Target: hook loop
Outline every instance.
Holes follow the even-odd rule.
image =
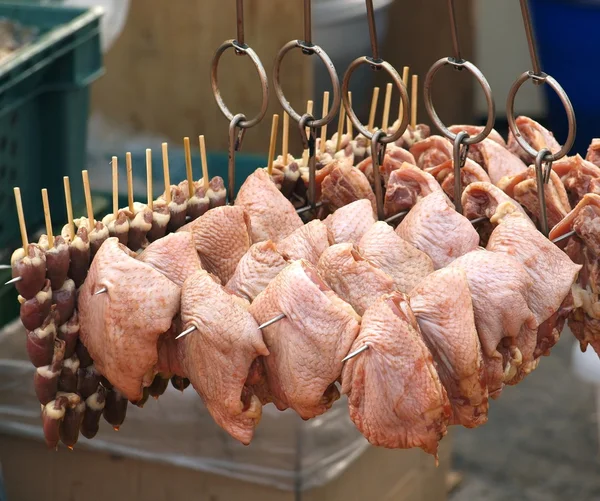
[[[384,162],[387,143],[383,141],[385,139],[386,135],[385,131],[378,129],[372,134],[371,143],[371,155],[374,180],[377,215],[379,220],[384,220],[383,194],[380,170],[380,167]]]
[[[552,158],[553,156],[550,150],[544,148],[538,152],[535,159],[536,180],[538,193],[540,213],[540,221],[541,231],[547,238],[549,234],[545,190],[545,186],[549,181],[553,161]]]
[[[242,144],[246,129],[240,125],[246,121],[245,115],[240,113],[233,117],[232,118],[229,127],[229,142],[228,165],[228,196],[229,204],[233,204],[235,199],[235,153],[241,149]]]
[[[468,153],[469,145],[466,141],[470,138],[469,134],[465,131],[459,131],[454,139],[453,152],[454,182],[454,202],[456,211],[461,214],[463,213],[462,206],[462,181],[461,170],[465,165]]]
[[[309,175],[308,199],[310,207],[314,214],[317,208],[316,193],[316,146],[317,128],[309,124],[315,122],[314,118],[311,114],[305,113],[298,121],[298,125],[303,144],[304,149],[308,149],[309,153],[308,159]],[[308,134],[306,128],[306,127],[308,127]]]

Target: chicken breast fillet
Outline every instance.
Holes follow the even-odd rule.
[[[264,360],[268,384],[275,404],[280,411],[291,407],[305,420],[325,413],[340,396],[335,384],[341,373],[343,359],[348,353],[359,331],[360,317],[349,304],[338,297],[320,278],[315,267],[302,259],[287,266],[252,303],[250,310],[257,322],[261,324],[281,314],[286,315],[283,319],[263,329],[263,335],[270,354]]]
[[[290,235],[277,244],[277,249],[285,259],[290,261],[304,259],[316,266],[322,253],[329,247],[332,237],[326,225],[322,221],[315,219],[304,225],[296,230]]]
[[[421,280],[434,271],[433,263],[430,257],[398,236],[390,225],[382,221],[378,221],[363,236],[359,243],[359,250],[364,257],[376,265],[393,279],[395,291],[409,293]]]
[[[81,340],[90,353],[98,370],[124,395],[131,401],[140,401],[143,387],[150,384],[154,376],[154,368],[158,361],[157,342],[160,336],[170,328],[174,316],[178,313],[180,304],[180,287],[150,266],[134,258],[135,254],[119,243],[117,238],[113,237],[106,240],[97,252],[84,283],[79,292],[78,301]],[[106,293],[94,295],[100,288],[106,288]]]
[[[353,351],[367,345],[369,349],[346,362],[342,375],[343,393],[348,395],[350,417],[359,430],[372,445],[390,448],[406,448],[419,447],[431,454],[437,455],[438,443],[446,433],[451,410],[447,396],[434,366],[433,359],[421,336],[416,318],[412,312],[405,296],[399,292],[379,298],[366,312],[361,325],[360,333],[352,347]]]
[[[476,328],[472,300],[466,274],[461,268],[446,268],[434,272],[422,281],[410,294],[410,306],[417,319],[423,337],[433,356],[438,373],[448,395],[453,411],[449,424],[460,424],[468,428],[474,428],[487,422],[488,404],[488,391],[486,381],[486,374],[481,347]]]
[[[262,403],[245,384],[252,364],[257,357],[269,355],[257,323],[248,310],[248,302],[228,292],[206,272],[202,270],[187,279],[182,290],[181,316],[183,329],[193,326],[197,329],[179,341],[181,364],[194,389],[199,393],[208,410],[219,426],[245,445],[249,444],[262,415]]]
[[[291,202],[284,197],[271,180],[265,169],[258,169],[248,177],[238,192],[234,205],[245,209],[251,221],[250,230],[253,244],[270,239],[275,243],[289,235],[303,224]]]
[[[371,204],[369,200],[359,200],[337,210],[334,214],[329,215],[324,222],[331,234],[332,243],[345,243],[347,242],[357,244],[363,236],[375,222],[374,216]]]
[[[467,218],[456,212],[450,201],[442,191],[437,191],[427,196],[419,201],[397,227],[396,232],[403,239],[418,249],[426,253],[432,260],[435,270],[447,265],[457,258],[477,248],[479,243],[479,236]]]

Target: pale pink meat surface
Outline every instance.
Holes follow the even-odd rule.
[[[249,217],[243,208],[238,206],[221,206],[210,210],[203,215],[186,226],[184,231],[192,232],[196,249],[199,255],[204,269],[218,277],[223,284],[227,283],[234,273],[238,263],[247,251],[252,243],[250,233],[251,226]]]
[[[486,182],[475,182],[466,187],[463,193],[462,198],[463,214],[469,219],[473,219],[481,217],[485,217],[495,224],[505,215],[511,212],[516,211],[526,217],[529,217],[521,205],[496,186]],[[529,221],[532,226],[533,222]]]
[[[158,353],[158,360],[154,372],[166,375],[176,375],[182,377],[187,377],[184,370],[181,365],[179,344],[180,340],[175,340],[176,336],[180,334],[182,330],[179,316],[176,316],[169,330],[160,336],[157,347]]]
[[[388,181],[384,201],[384,213],[386,217],[389,217],[411,208],[422,198],[436,191],[442,191],[441,186],[432,175],[408,163],[404,163],[401,167],[392,172]]]
[[[317,219],[315,219],[304,225],[295,231],[277,244],[277,249],[285,259],[290,261],[304,259],[308,261],[312,264],[316,265],[322,253],[329,247],[332,238],[325,223]]]
[[[473,145],[470,149],[479,161],[480,165],[485,169],[489,176],[492,183],[497,184],[503,177],[510,176],[514,176],[526,170],[527,166],[520,158],[512,153],[506,148],[491,139],[487,138],[477,145]]]
[[[410,124],[402,135],[395,143],[395,145],[402,148],[409,149],[416,143],[430,137],[431,133],[430,127],[425,124],[418,124],[414,127]],[[388,134],[394,134],[400,125],[400,120],[396,120],[388,129]]]
[[[600,139],[596,138],[591,142],[586,155],[586,160],[600,167]]]
[[[202,268],[200,259],[196,250],[192,234],[184,231],[177,233],[172,233],[152,243],[138,256],[138,260],[147,264],[164,275],[181,288],[186,278]]]
[[[461,131],[465,131],[472,137],[476,136],[482,132],[485,126],[461,125],[453,125],[447,128],[453,133],[456,134]],[[506,148],[507,146],[506,142],[502,136],[493,128],[487,138],[493,141]]]
[[[552,166],[553,171],[559,176],[567,192],[571,205],[574,206],[582,199],[585,194],[590,193],[600,194],[600,167],[589,161],[585,160],[578,154],[572,157],[565,157],[553,163]]]
[[[395,289],[393,279],[378,267],[360,255],[358,251],[352,243],[332,245],[324,252],[319,261],[317,268],[320,275],[328,285],[360,315],[382,295],[392,293]]]
[[[323,181],[321,186],[322,190],[321,195],[323,203],[327,205],[330,211],[333,212],[340,208],[358,200],[365,199],[370,201],[375,212],[376,210],[376,204],[374,192],[367,178],[360,170],[353,166],[341,164],[336,166]]]
[[[434,135],[414,144],[410,149],[410,153],[414,156],[417,166],[422,169],[434,167],[444,162],[453,157],[453,145],[449,140],[441,136]]]
[[[98,370],[124,395],[131,401],[141,400],[143,387],[150,384],[154,376],[153,369],[158,360],[157,343],[159,336],[168,330],[180,307],[180,288],[152,267],[134,258],[127,248],[118,243],[118,239],[113,237],[106,240],[97,253],[78,296],[78,306],[80,326],[80,338],[91,355]],[[107,288],[107,293],[94,295],[100,288]]]
[[[540,216],[539,198],[537,188],[537,183],[535,167],[531,166],[525,171],[513,177],[506,177],[497,183],[498,187],[504,191],[511,197],[527,209],[534,219],[539,222]],[[546,197],[546,202],[548,223],[550,227],[554,226],[565,217],[571,209],[567,194],[564,186],[556,173],[553,170],[550,174],[550,179],[549,183],[544,185],[544,189]]]
[[[253,244],[239,262],[231,279],[227,282],[226,287],[234,292],[252,302],[257,295],[265,289],[271,280],[275,278],[280,271],[288,264],[280,253],[272,241],[268,240],[267,241]]]
[[[359,249],[364,257],[378,266],[393,279],[395,290],[405,293],[410,292],[421,280],[434,271],[433,263],[430,257],[398,236],[392,227],[383,221],[379,221],[374,224],[363,236],[359,243]]]
[[[380,176],[383,186],[387,185],[390,176],[393,171],[399,168],[404,163],[415,165],[417,164],[412,154],[408,151],[393,144],[391,144],[386,147],[386,151],[384,156],[384,160],[382,164],[379,168],[380,172]],[[372,157],[370,156],[355,166],[364,173],[372,187],[374,185],[374,177],[372,165]]]
[[[419,447],[431,454],[437,455],[438,444],[447,432],[447,424],[451,411],[448,398],[435,368],[432,356],[422,338],[417,321],[409,306],[406,297],[398,292],[380,298],[365,314],[358,337],[352,347],[353,351],[368,344],[369,349],[346,362],[342,373],[343,393],[348,395],[350,417],[359,430],[371,444],[391,448],[408,448]]]
[[[339,209],[324,220],[325,224],[329,230],[332,238],[332,243],[345,243],[347,242],[357,244],[364,235],[376,221],[373,212],[371,204],[369,200],[359,200]]]
[[[553,153],[557,153],[561,147],[551,132],[532,119],[524,116],[520,116],[516,118],[516,125],[521,135],[525,140],[534,150],[539,151],[545,148],[549,150]],[[511,131],[508,138],[508,149],[513,153],[518,156],[527,164],[533,163],[535,159],[530,155],[519,145]]]
[[[425,278],[410,294],[410,306],[416,317],[423,337],[433,356],[440,379],[446,390],[454,413],[449,424],[460,424],[469,428],[474,428],[487,422],[488,403],[488,393],[486,381],[486,374],[481,347],[476,328],[472,300],[466,274],[463,270],[456,268],[446,268],[437,271]]]
[[[268,384],[275,404],[279,410],[292,408],[304,419],[310,419],[327,411],[339,396],[339,392],[335,385],[342,371],[342,360],[348,353],[359,331],[360,317],[351,306],[336,295],[319,277],[315,267],[303,260],[294,262],[284,269],[252,303],[250,310],[259,325],[283,313],[285,318],[263,329],[263,336],[271,355],[264,358]]]
[[[294,207],[281,193],[269,177],[266,171],[262,169],[258,169],[248,177],[240,189],[235,200],[235,205],[245,209],[250,218],[250,229],[253,243],[269,240],[276,242],[286,237],[303,224]]]
[[[208,273],[202,270],[187,279],[182,289],[181,318],[184,330],[194,325],[197,329],[179,341],[181,364],[193,387],[199,394],[216,423],[232,436],[244,444],[249,444],[262,415],[262,403],[245,385],[253,361],[260,356],[267,356],[269,353],[263,341],[258,325],[248,310],[248,302],[228,292],[213,280]]]
[[[455,178],[454,173],[454,164],[453,160],[449,160],[441,164],[426,171],[433,176],[441,186],[445,193],[449,196],[451,200],[454,200],[454,182]],[[490,182],[490,179],[486,171],[478,164],[471,159],[467,159],[465,164],[461,169],[461,185],[463,189],[470,184],[474,182]]]
[[[419,201],[397,227],[396,232],[403,239],[418,249],[426,253],[432,260],[435,270],[447,265],[457,258],[477,248],[479,243],[479,236],[468,219],[456,212],[450,201],[442,191],[437,191],[427,196]]]

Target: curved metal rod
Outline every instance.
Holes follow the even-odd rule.
[[[533,74],[536,76],[541,76],[542,72],[537,51],[536,44],[531,19],[528,2],[527,0],[520,0],[521,10],[530,54],[533,70]],[[534,83],[541,83],[534,80]]]
[[[303,143],[304,148],[309,150],[308,162],[309,172],[309,184],[308,195],[309,207],[315,213],[317,208],[316,195],[316,128],[314,127],[308,126],[308,135],[306,130],[307,124],[314,122],[314,117],[308,113],[299,118],[298,124]]]
[[[383,201],[383,193],[381,180],[380,167],[383,163],[385,156],[386,144],[382,140],[387,134],[382,130],[378,130],[373,133],[371,140],[371,155],[374,180],[377,215],[379,220],[385,219]]]
[[[457,23],[454,4],[454,0],[448,0],[449,14],[450,18],[451,30],[452,41],[454,50],[454,60],[457,62],[461,62],[462,60],[459,40]]]
[[[229,142],[228,165],[228,199],[230,204],[233,204],[235,197],[235,153],[241,149],[241,146],[246,129],[242,128],[240,124],[246,121],[246,116],[240,113],[232,118],[229,127]]]
[[[462,195],[462,182],[461,171],[466,161],[469,145],[464,142],[469,138],[469,134],[465,131],[460,131],[456,136],[453,149],[454,177],[454,202],[456,211],[463,214],[461,197]]]
[[[549,227],[548,223],[545,190],[545,183],[546,185],[545,177],[544,164],[548,165],[547,169],[551,169],[552,162],[549,158],[553,155],[549,149],[543,148],[536,156],[535,163],[536,179],[539,202],[541,231],[547,238],[549,234]]]

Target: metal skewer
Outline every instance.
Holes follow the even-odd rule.
[[[343,363],[355,357],[360,354],[369,349],[370,346],[367,344],[365,345],[346,356],[343,360],[342,358],[342,363]]]
[[[263,329],[281,320],[287,316],[284,314],[279,314],[279,315],[268,321],[259,326],[258,328],[262,330]],[[179,339],[193,332],[197,328],[194,326],[192,326],[180,333],[175,339]]]

